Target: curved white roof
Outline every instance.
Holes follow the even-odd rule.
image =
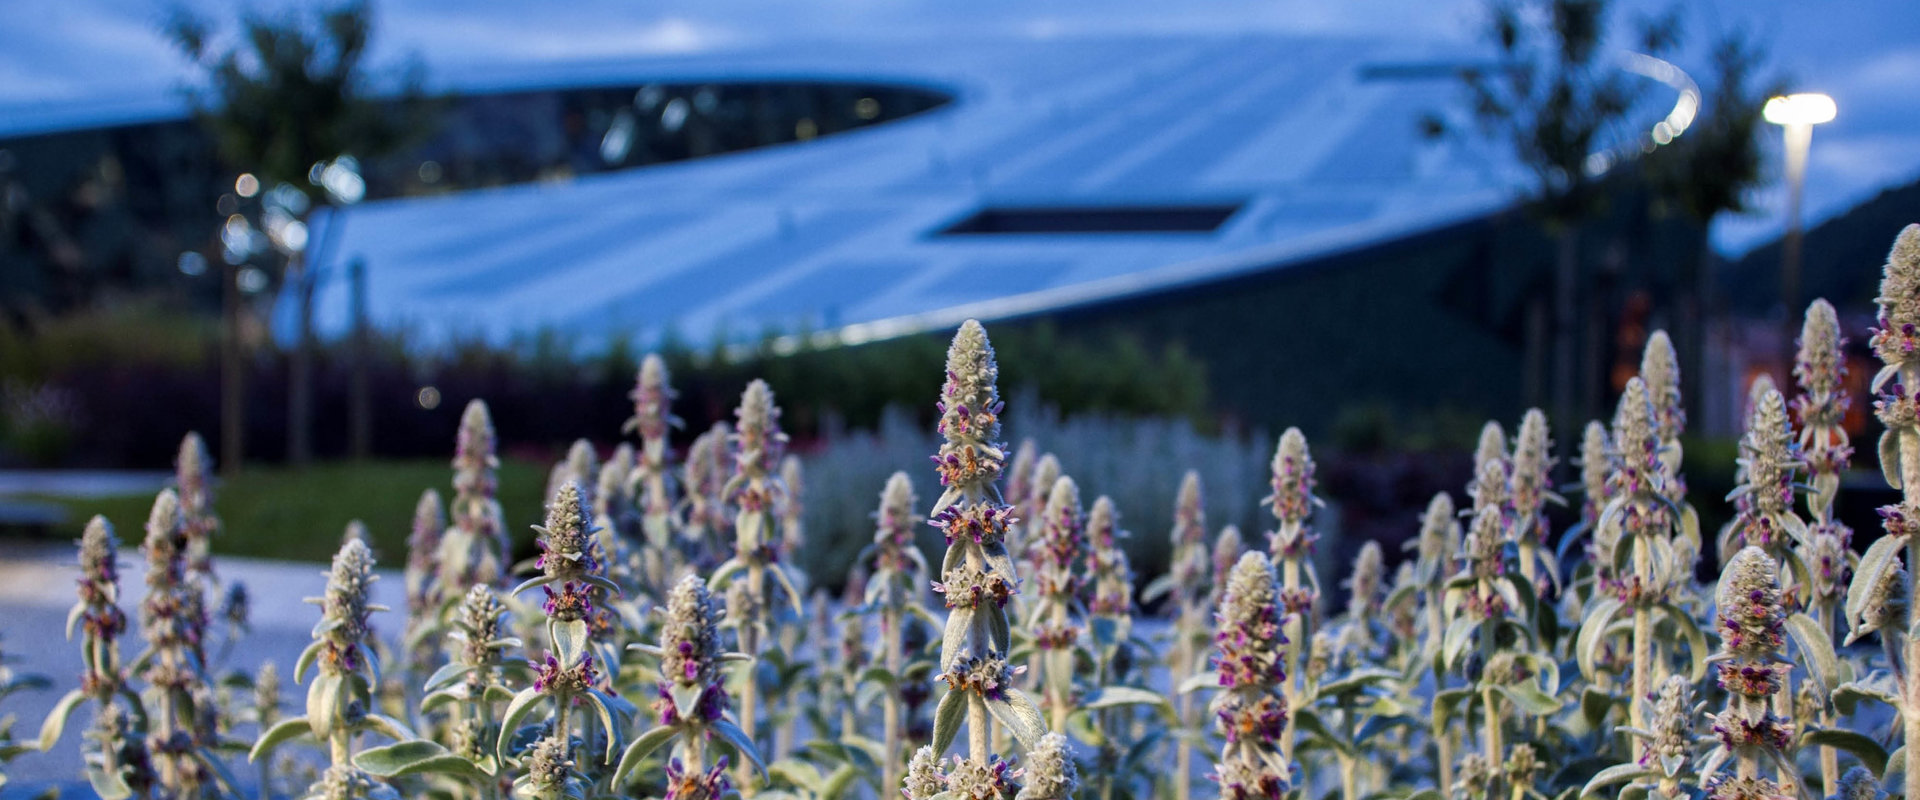
[[[529,85],[840,76],[936,86],[956,95],[951,105],[903,120],[812,141],[545,184],[365,204],[348,211],[335,261],[365,257],[375,322],[412,325],[428,342],[459,333],[496,339],[548,326],[590,340],[611,333],[656,337],[669,329],[698,344],[722,329],[744,337],[770,330],[843,329],[855,340],[1138,292],[1314,256],[1485,213],[1517,198],[1515,174],[1472,142],[1426,140],[1417,127],[1422,115],[1458,108],[1456,86],[1445,74],[1381,77],[1371,67],[1444,63],[1449,53],[1421,45],[1273,35],[1055,40],[1014,39],[804,47],[567,66],[561,75],[516,74]],[[935,235],[987,206],[1186,205],[1240,203],[1225,225],[1206,233]],[[324,332],[344,329],[348,287],[336,279],[322,288],[316,313]]]

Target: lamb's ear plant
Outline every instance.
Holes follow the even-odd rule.
[[[1146,669],[1151,665],[1152,645],[1133,635],[1133,575],[1120,541],[1128,535],[1118,525],[1119,514],[1111,497],[1098,496],[1087,516],[1088,580],[1091,590],[1088,625],[1092,669],[1084,693],[1077,698],[1075,711],[1085,715],[1088,743],[1095,747],[1090,792],[1099,800],[1150,796],[1156,776],[1157,744],[1164,729],[1143,729],[1137,712],[1140,706],[1154,706],[1162,715],[1161,724],[1173,721],[1173,708],[1161,693],[1145,688]]]
[[[446,530],[444,507],[439,492],[426,488],[417,502],[407,543],[407,559],[403,576],[405,584],[408,615],[403,635],[407,660],[406,667],[410,687],[418,686],[437,664],[436,636],[441,629],[440,611],[448,600],[444,595],[450,588],[439,582],[441,546]]]
[[[1306,668],[1320,586],[1311,556],[1317,536],[1307,523],[1313,508],[1324,503],[1313,494],[1315,466],[1304,435],[1296,428],[1289,428],[1280,436],[1271,465],[1271,494],[1264,499],[1276,521],[1276,527],[1268,533],[1269,549],[1281,575],[1279,598],[1285,617],[1289,679],[1285,686],[1288,704],[1295,708],[1307,701]],[[1292,762],[1295,742],[1294,719],[1288,714],[1285,719],[1286,731],[1279,744],[1283,760]]]
[[[147,563],[147,593],[141,605],[141,631],[148,647],[130,666],[145,678],[146,746],[159,788],[176,797],[198,797],[213,794],[217,780],[231,791],[235,784],[214,752],[212,705],[202,648],[206,621],[202,582],[186,580],[186,538],[180,521],[178,497],[170,488],[157,495],[147,525],[144,547]]]
[[[877,615],[879,623],[880,671],[868,670],[862,678],[869,684],[880,688],[882,704],[882,788],[887,792],[900,785],[907,721],[902,694],[908,680],[906,673],[910,653],[907,641],[907,628],[918,621],[933,629],[941,626],[924,605],[929,568],[914,541],[916,499],[911,478],[905,472],[895,472],[886,482],[877,512],[874,540],[857,560],[873,564],[863,603],[856,613]]]
[[[511,636],[507,607],[487,584],[476,584],[461,598],[451,615],[445,637],[450,659],[426,680],[420,710],[425,715],[444,709],[450,712],[443,739],[435,740],[414,739],[362,751],[354,757],[355,765],[378,777],[424,776],[437,781],[479,787],[481,798],[496,798],[505,784],[495,746],[499,736],[496,709],[516,696],[506,676],[526,678],[536,671],[528,660],[507,655],[508,651],[525,646],[520,639]]]
[[[94,706],[94,718],[82,750],[87,779],[102,800],[119,800],[145,790],[152,777],[144,772],[147,762],[142,739],[128,727],[133,722],[127,711],[140,712],[139,697],[126,686],[117,637],[126,631],[127,619],[119,607],[118,541],[107,518],[97,515],[90,520],[79,543],[79,600],[69,613],[66,634],[70,641],[77,627],[81,633],[82,665],[80,685],[57,701],[40,728],[37,750],[48,751],[58,742],[71,715],[87,700]],[[6,674],[6,667],[0,669],[0,696],[34,685],[30,678]]]
[[[456,452],[452,462],[454,496],[449,510],[451,524],[442,540],[438,584],[449,587],[463,587],[481,583],[502,586],[507,576],[507,561],[511,556],[511,544],[506,532],[503,513],[496,499],[498,459],[495,453],[496,435],[488,408],[484,401],[475,398],[464,410],[456,439]]]
[[[612,765],[625,719],[626,703],[608,694],[595,664],[593,620],[595,593],[618,598],[621,589],[606,578],[591,550],[595,531],[591,524],[591,511],[578,483],[569,480],[560,487],[549,504],[544,525],[535,527],[541,552],[535,565],[542,573],[517,586],[514,595],[538,587],[545,595],[546,636],[552,647],[532,684],[515,695],[504,710],[494,753],[503,765],[515,754],[522,756],[522,774],[514,780],[515,797],[584,797],[596,771],[574,760],[574,706],[595,712],[579,725],[584,747],[583,759],[603,754],[602,763]],[[522,726],[536,706],[551,703],[547,723]],[[602,662],[611,672],[619,669],[602,650]]]
[[[623,424],[622,432],[634,432],[641,442],[635,465],[629,475],[630,493],[635,496],[640,515],[640,527],[645,544],[642,568],[649,593],[660,598],[674,585],[675,577],[684,566],[685,559],[675,516],[675,490],[673,454],[668,438],[672,430],[682,426],[681,420],[672,414],[671,405],[675,395],[664,359],[650,352],[642,360],[635,387],[629,395],[634,405],[634,415]]]
[[[1667,475],[1646,382],[1637,377],[1629,381],[1619,401],[1611,437],[1609,499],[1593,531],[1597,551],[1610,558],[1594,596],[1584,610],[1575,642],[1575,659],[1587,680],[1599,682],[1602,646],[1623,631],[1631,646],[1627,725],[1637,730],[1650,730],[1649,714],[1655,684],[1668,667],[1655,657],[1656,626],[1665,626],[1674,633],[1664,641],[1684,640],[1691,658],[1690,678],[1697,681],[1704,677],[1708,652],[1705,634],[1675,593],[1691,582],[1692,560],[1682,556],[1675,544],[1676,515],[1665,485]],[[1632,626],[1623,630],[1614,622],[1625,614]],[[1646,752],[1643,744],[1630,760],[1638,761]]]
[[[1818,298],[1807,309],[1793,372],[1801,391],[1791,404],[1800,422],[1799,449],[1810,474],[1805,500],[1811,523],[1797,553],[1808,571],[1806,616],[1812,620],[1815,634],[1831,642],[1840,618],[1847,580],[1857,559],[1851,548],[1852,530],[1836,517],[1834,508],[1842,473],[1848,466],[1853,451],[1843,421],[1850,401],[1845,384],[1844,339],[1832,306]],[[1830,795],[1839,793],[1841,776],[1836,749],[1824,746],[1818,749],[1823,791]],[[1815,717],[1821,729],[1832,729],[1838,724],[1830,702],[1821,702]],[[1829,692],[1838,686],[1827,684]]]
[[[1522,577],[1533,584],[1537,594],[1542,596],[1561,585],[1556,560],[1548,557],[1551,531],[1546,512],[1546,505],[1564,505],[1564,500],[1552,490],[1551,473],[1554,462],[1547,418],[1540,409],[1530,409],[1524,414],[1514,440],[1506,498],[1512,518],[1510,537],[1516,543],[1518,564]]]
[[[733,543],[730,537],[732,519],[727,515],[723,489],[733,471],[728,455],[733,429],[724,422],[716,421],[710,429],[696,437],[689,447],[684,466],[684,495],[681,501],[680,517],[682,544],[690,553],[690,566],[702,572],[720,564],[722,553],[731,552]]]
[[[1290,706],[1287,696],[1287,636],[1282,629],[1285,617],[1279,605],[1283,589],[1266,555],[1257,551],[1244,554],[1227,577],[1216,616],[1217,630],[1213,665],[1219,690],[1209,706],[1216,719],[1216,730],[1224,741],[1212,778],[1218,784],[1221,800],[1277,800],[1286,796],[1293,783],[1292,764],[1283,741],[1289,730]]]
[[[729,623],[736,627],[742,653],[759,658],[773,611],[769,587],[778,584],[794,616],[802,614],[803,599],[778,560],[776,514],[786,489],[774,472],[787,438],[777,425],[780,411],[766,382],[757,379],[748,385],[736,410],[737,431],[734,435],[734,473],[723,486],[721,494],[734,509],[734,556],[715,569],[710,582],[728,589]],[[761,684],[751,671],[741,686],[739,723],[749,739],[757,742]],[[740,781],[750,794],[751,775],[743,764]]]
[[[934,459],[943,489],[930,514],[949,545],[942,563],[942,585],[949,610],[940,655],[941,678],[948,686],[936,710],[932,745],[909,766],[908,796],[928,787],[927,774],[941,775],[928,764],[951,746],[963,723],[969,733],[966,753],[946,765],[942,783],[947,797],[975,800],[1003,800],[1018,791],[1010,763],[992,750],[993,720],[1006,727],[1024,748],[1033,749],[1048,729],[1039,709],[1011,684],[1019,670],[1007,662],[1011,639],[1006,603],[1015,594],[1018,579],[1005,545],[1006,528],[1012,523],[1012,509],[1003,500],[996,484],[1006,457],[999,439],[1002,406],[997,389],[998,368],[985,331],[976,320],[963,323],[949,348],[938,430],[945,440]]]
[[[1080,558],[1084,550],[1085,515],[1075,481],[1063,475],[1055,481],[1043,514],[1047,520],[1038,537],[1030,542],[1036,598],[1029,608],[1024,627],[1031,632],[1043,704],[1052,730],[1063,731],[1075,705],[1074,672],[1085,612],[1079,597],[1082,579]],[[936,586],[936,591],[951,592],[951,586]]]
[[[1887,483],[1904,494],[1900,503],[1880,509],[1886,532],[1863,553],[1848,590],[1845,609],[1850,631],[1847,644],[1877,631],[1896,687],[1889,695],[1904,727],[1904,740],[1909,746],[1920,741],[1920,678],[1913,673],[1920,661],[1920,635],[1912,609],[1911,571],[1920,561],[1920,393],[1920,298],[1920,223],[1903,228],[1889,254],[1879,295],[1880,314],[1869,343],[1885,365],[1872,381],[1876,415],[1886,428],[1879,441],[1879,459]],[[1920,797],[1920,768],[1905,769],[1906,797]],[[1906,565],[1903,569],[1900,555],[1904,547]]]
[[[1184,474],[1176,499],[1174,523],[1171,531],[1172,553],[1169,572],[1152,581],[1142,593],[1146,603],[1166,596],[1173,610],[1172,641],[1167,664],[1171,682],[1177,686],[1203,670],[1203,656],[1210,638],[1207,631],[1212,580],[1200,475],[1191,469]],[[1176,800],[1190,800],[1193,741],[1199,734],[1199,720],[1195,718],[1191,693],[1179,693],[1175,699],[1177,721],[1173,786]]]
[[[1790,720],[1774,711],[1774,698],[1782,692],[1789,665],[1782,663],[1787,613],[1782,596],[1779,564],[1758,545],[1748,545],[1737,553],[1725,567],[1716,595],[1723,649],[1717,656],[1720,686],[1727,692],[1727,708],[1711,718],[1718,745],[1700,768],[1704,789],[1716,800],[1758,800],[1788,796],[1806,796],[1792,758],[1793,726]],[[1730,762],[1736,766],[1732,776],[1719,775],[1720,769]],[[1772,771],[1773,778],[1763,777],[1763,769]]]
[[[731,708],[722,667],[728,661],[752,661],[746,654],[722,652],[718,630],[719,610],[704,581],[689,573],[668,594],[661,621],[659,646],[633,644],[627,648],[658,659],[659,698],[653,705],[658,724],[635,737],[622,754],[609,782],[616,791],[625,786],[630,776],[658,749],[671,745],[665,768],[667,796],[676,800],[714,800],[728,793],[727,758],[708,759],[708,746],[714,737],[744,760],[758,765],[761,758],[753,743],[729,713]]]
[[[387,609],[370,602],[371,585],[379,578],[373,572],[373,556],[363,540],[349,539],[334,557],[323,596],[307,600],[321,606],[322,620],[314,629],[314,641],[302,652],[295,668],[295,680],[304,681],[309,670],[316,672],[308,686],[304,715],[287,719],[263,730],[248,756],[252,762],[267,758],[277,746],[297,737],[310,736],[327,748],[329,766],[319,781],[308,788],[307,797],[334,800],[349,798],[398,799],[397,792],[354,764],[353,744],[363,732],[376,732],[402,742],[416,738],[403,723],[373,711],[374,691],[380,680],[380,666],[373,647],[369,619],[371,613]]]

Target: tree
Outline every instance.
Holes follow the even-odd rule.
[[[1529,208],[1557,239],[1550,322],[1552,330],[1552,402],[1556,419],[1569,420],[1592,417],[1595,391],[1576,393],[1576,381],[1597,380],[1598,362],[1577,371],[1575,299],[1579,288],[1579,234],[1582,223],[1602,209],[1601,169],[1591,169],[1589,160],[1610,130],[1623,123],[1638,90],[1633,79],[1602,54],[1608,14],[1605,0],[1496,0],[1489,5],[1485,35],[1496,48],[1500,61],[1490,68],[1471,68],[1462,72],[1475,119],[1484,134],[1507,144],[1532,175],[1533,195]],[[1538,319],[1541,309],[1536,305],[1528,314]]]
[[[1766,98],[1784,92],[1786,81],[1779,77],[1757,78],[1766,55],[1743,30],[1723,34],[1712,47],[1710,85],[1705,92],[1699,119],[1672,145],[1658,149],[1643,162],[1660,211],[1683,214],[1698,225],[1701,238],[1694,259],[1683,265],[1678,314],[1679,351],[1686,366],[1683,373],[1702,374],[1703,324],[1713,305],[1711,244],[1708,236],[1710,223],[1723,213],[1747,213],[1753,190],[1765,182],[1762,108]],[[1689,392],[1687,398],[1697,411],[1702,392]],[[1788,318],[1797,326],[1797,315],[1789,309]]]
[[[408,68],[394,97],[375,96],[376,78],[366,60],[373,31],[373,12],[368,0],[348,0],[339,6],[272,17],[246,13],[233,40],[224,40],[210,22],[183,9],[176,10],[166,30],[174,45],[203,71],[204,87],[189,93],[201,123],[212,133],[228,166],[255,177],[260,188],[291,189],[296,194],[259,192],[279,205],[261,211],[265,228],[284,273],[280,284],[293,286],[301,298],[301,337],[289,371],[289,458],[298,463],[310,458],[312,332],[309,306],[318,275],[305,268],[307,222],[327,210],[319,249],[323,250],[341,228],[340,206],[357,201],[364,190],[356,161],[394,150],[424,128],[429,106],[421,100],[419,69]],[[223,469],[236,470],[242,458],[243,357],[236,337],[238,302],[229,300],[222,360]],[[235,270],[229,270],[227,294],[236,299]]]

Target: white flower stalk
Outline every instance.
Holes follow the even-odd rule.
[[[1485,507],[1501,507],[1508,502],[1508,474],[1510,470],[1510,456],[1505,434],[1498,422],[1489,421],[1483,426],[1474,455],[1474,476],[1467,488],[1467,495],[1473,502],[1473,510],[1478,510]],[[1497,472],[1488,470],[1488,464],[1497,464],[1501,467]]]
[[[214,514],[211,481],[212,460],[198,432],[189,432],[182,440],[177,456],[175,485],[179,496],[181,525],[185,541],[186,578],[205,582],[212,582],[211,539],[220,529],[220,519]]]
[[[1603,539],[1597,523],[1612,499],[1611,460],[1613,448],[1607,428],[1602,422],[1590,420],[1584,430],[1576,463],[1580,466],[1580,481],[1583,493],[1579,530],[1588,536],[1587,550],[1597,578],[1602,584],[1616,579],[1611,568],[1618,537]],[[1568,537],[1575,536],[1570,530]]]
[[[1074,656],[1082,631],[1082,608],[1079,598],[1083,577],[1080,571],[1080,558],[1085,549],[1085,517],[1076,483],[1064,475],[1055,481],[1044,514],[1046,521],[1039,537],[1030,542],[1036,598],[1025,624],[1032,634],[1044,704],[1054,730],[1064,730],[1066,719],[1074,707]]]
[[[1047,730],[1039,710],[1011,683],[1023,669],[1007,663],[1012,640],[1005,605],[1015,592],[1019,581],[1004,541],[1014,510],[1004,502],[997,485],[1006,454],[999,438],[1003,406],[997,388],[998,367],[984,328],[972,319],[961,326],[949,347],[938,429],[944,440],[934,460],[943,490],[931,510],[932,522],[941,529],[949,546],[942,563],[941,583],[949,610],[940,656],[941,679],[948,684],[936,710],[932,752],[937,755],[951,746],[963,721],[968,731],[967,755],[948,769],[949,789],[965,797],[979,798],[1009,796],[1013,789],[1008,763],[991,750],[994,718],[1030,750]]]
[[[1709,784],[1705,787],[1716,800],[1752,800],[1800,793],[1798,772],[1791,759],[1793,728],[1791,721],[1774,712],[1774,698],[1784,690],[1784,679],[1791,665],[1780,663],[1785,644],[1787,611],[1782,600],[1778,564],[1758,546],[1747,546],[1734,556],[1724,570],[1716,595],[1723,649],[1718,656],[1720,686],[1728,692],[1728,708],[1711,718],[1718,745],[1700,771]],[[1718,770],[1731,759],[1737,766],[1732,777],[1718,776]],[[1777,775],[1771,781],[1761,776],[1763,763],[1777,767]]]
[[[440,611],[449,598],[445,596],[448,588],[439,582],[441,546],[445,534],[446,520],[440,495],[434,489],[426,489],[417,502],[407,543],[407,559],[403,577],[405,583],[408,616],[404,638],[408,655],[408,668],[418,674],[414,676],[417,680],[433,668],[435,645],[433,633],[438,629]]]
[[[919,521],[914,510],[917,501],[910,476],[903,472],[894,472],[881,494],[873,542],[856,561],[873,564],[873,574],[867,585],[861,611],[879,616],[881,657],[884,668],[894,679],[883,688],[883,751],[890,755],[883,764],[883,787],[898,786],[901,778],[898,754],[905,751],[901,689],[908,656],[905,635],[910,618],[919,617],[933,625],[932,616],[921,602],[928,582],[928,567],[914,542],[914,527]]]
[[[1849,588],[1845,610],[1851,631],[1848,642],[1877,630],[1899,686],[1897,705],[1908,742],[1920,742],[1920,679],[1912,673],[1920,659],[1920,638],[1905,635],[1915,621],[1911,608],[1912,586],[1908,577],[1920,557],[1920,477],[1920,371],[1920,269],[1920,224],[1906,226],[1896,239],[1885,266],[1879,297],[1880,314],[1869,343],[1886,366],[1874,377],[1871,389],[1879,395],[1875,405],[1876,415],[1886,428],[1879,442],[1879,458],[1885,478],[1892,487],[1903,492],[1901,503],[1880,509],[1886,531],[1862,556]],[[1905,796],[1920,797],[1920,769],[1908,769]],[[1904,547],[1906,565],[1903,571],[1900,555]]]
[[[1233,567],[1247,550],[1243,536],[1236,525],[1228,524],[1221,529],[1216,538],[1210,552],[1211,568],[1210,591],[1208,597],[1208,607],[1216,609],[1225,590],[1226,580]]]
[[[656,596],[664,595],[682,566],[682,543],[676,539],[674,466],[669,438],[672,430],[682,426],[681,420],[672,414],[671,405],[677,393],[671,388],[668,369],[660,355],[649,353],[642,360],[634,388],[628,396],[634,402],[634,415],[623,424],[622,431],[635,433],[641,441],[635,464],[629,478],[629,493],[634,496],[640,512],[640,525],[646,546],[645,552],[648,587]]]
[[[723,422],[716,422],[708,431],[698,436],[689,447],[685,467],[682,533],[686,546],[693,551],[695,564],[719,564],[718,554],[728,551],[733,543],[731,536],[733,520],[727,513],[723,489],[728,481],[733,468],[728,457],[729,443],[733,437],[732,427]]]
[[[1202,670],[1201,659],[1208,641],[1208,601],[1213,587],[1200,476],[1197,471],[1188,470],[1184,475],[1177,495],[1171,536],[1171,560],[1169,572],[1150,583],[1143,594],[1143,601],[1151,602],[1163,596],[1168,598],[1173,610],[1173,642],[1167,663],[1172,683],[1177,686]],[[1183,736],[1176,741],[1175,800],[1188,800],[1191,794],[1190,776],[1193,749],[1191,741]],[[1191,696],[1182,692],[1175,698],[1176,714],[1182,730],[1197,731],[1199,721],[1194,716]]]
[[[1758,546],[1777,561],[1793,558],[1790,547],[1804,546],[1808,539],[1807,526],[1793,511],[1794,479],[1801,462],[1796,451],[1784,400],[1779,392],[1768,389],[1759,395],[1747,421],[1747,430],[1740,444],[1739,470],[1744,482],[1727,497],[1736,504],[1737,516],[1722,534],[1720,544],[1722,554],[1730,554],[1741,547]],[[1796,565],[1795,572],[1804,574],[1804,565]]]
[[[634,738],[621,757],[610,781],[613,786],[623,786],[626,776],[656,749],[672,743],[667,769],[667,797],[677,800],[718,800],[729,792],[725,757],[709,762],[706,748],[711,737],[718,736],[756,767],[762,760],[750,737],[729,717],[730,706],[723,663],[752,660],[744,654],[723,652],[720,645],[718,604],[698,575],[684,575],[668,594],[657,646],[633,644],[627,648],[657,658],[660,678],[659,699],[653,704],[658,726]]]
[[[262,731],[248,758],[260,762],[274,747],[296,735],[308,733],[328,746],[330,768],[307,790],[309,798],[397,800],[397,794],[354,763],[353,745],[358,735],[371,730],[404,742],[416,738],[402,723],[374,712],[376,706],[373,690],[379,684],[381,671],[369,622],[371,613],[388,609],[370,602],[371,585],[379,578],[373,572],[374,558],[364,540],[349,538],[334,557],[323,596],[306,600],[320,606],[322,619],[314,629],[314,640],[302,653],[295,668],[295,680],[303,680],[309,667],[317,670],[308,688],[305,716],[284,720]]]
[[[1373,627],[1381,622],[1383,593],[1386,577],[1383,551],[1378,543],[1370,540],[1362,544],[1354,559],[1348,577],[1342,584],[1348,591],[1347,614],[1347,631],[1356,638],[1355,644],[1368,651],[1377,643]]]
[[[1643,743],[1644,751],[1638,762],[1642,775],[1637,781],[1651,796],[1665,800],[1679,800],[1692,796],[1686,787],[1697,782],[1690,768],[1696,743],[1695,722],[1706,705],[1696,702],[1693,684],[1686,676],[1670,675],[1662,683],[1651,713],[1651,728],[1644,730],[1630,727],[1622,730]],[[1599,787],[1590,784],[1583,795],[1591,794]]]
[[[1851,443],[1843,424],[1850,400],[1846,387],[1845,342],[1834,309],[1823,299],[1817,299],[1807,308],[1793,374],[1801,392],[1792,402],[1800,423],[1799,446],[1808,466],[1814,491],[1807,494],[1808,509],[1816,526],[1833,524],[1832,504],[1839,488],[1839,474],[1847,468],[1852,455]]]
[[[450,662],[430,677],[424,687],[428,693],[420,705],[427,710],[446,704],[455,704],[455,713],[447,725],[452,753],[476,765],[494,763],[495,724],[494,704],[488,694],[511,694],[502,674],[509,650],[523,646],[521,640],[512,636],[507,607],[489,586],[478,583],[470,588],[453,610],[444,642]]]
[[[495,452],[497,442],[489,411],[483,400],[475,399],[465,408],[456,440],[456,453],[452,462],[454,497],[449,511],[451,525],[442,541],[439,584],[450,587],[464,587],[479,583],[501,586],[506,579],[506,560],[510,557],[511,543],[505,528],[503,513],[496,499],[498,459]]]
[[[1021,441],[1007,471],[1008,480],[1005,498],[1015,508],[1014,515],[1018,523],[1009,527],[1007,544],[1010,552],[1017,560],[1023,560],[1027,528],[1031,521],[1037,519],[1044,509],[1046,487],[1036,486],[1036,470],[1039,459],[1039,451],[1036,442],[1030,437]],[[1057,478],[1057,459],[1054,474],[1046,477],[1050,481]]]
[[[1009,495],[1009,500],[1015,504],[1014,517],[1017,524],[1009,528],[1008,550],[1017,561],[1026,564],[1030,555],[1031,544],[1039,538],[1046,521],[1044,512],[1053,486],[1063,472],[1059,459],[1053,453],[1043,453],[1035,462],[1030,483],[1025,494]]]
[[[1244,554],[1227,579],[1217,614],[1216,652],[1213,659],[1220,689],[1210,704],[1224,745],[1213,776],[1224,800],[1273,800],[1284,797],[1292,783],[1291,764],[1284,741],[1291,730],[1287,667],[1288,636],[1283,632],[1283,613],[1278,604],[1282,590],[1266,555],[1257,551]]]
[[[1289,704],[1303,705],[1305,692],[1305,666],[1312,634],[1312,617],[1318,600],[1319,584],[1311,557],[1313,546],[1318,537],[1307,524],[1313,508],[1323,503],[1313,494],[1315,466],[1304,435],[1296,428],[1289,428],[1280,436],[1271,465],[1271,493],[1264,499],[1276,521],[1276,528],[1268,534],[1270,553],[1280,569],[1281,583],[1279,599],[1286,616],[1289,667],[1293,678],[1286,688]],[[1280,743],[1284,760],[1291,762],[1294,742],[1292,718],[1286,720],[1287,732]]]
[[[779,505],[780,537],[782,550],[789,554],[801,553],[806,543],[803,465],[798,456],[789,453],[780,462],[780,480],[785,490]]]
[[[1683,457],[1680,439],[1685,429],[1686,417],[1683,404],[1680,372],[1674,346],[1665,330],[1654,330],[1644,346],[1639,374],[1647,384],[1649,399],[1653,406],[1652,420],[1656,437],[1660,442],[1660,456],[1667,473],[1666,487],[1669,497],[1676,505],[1685,501],[1685,488],[1680,469]]]
[[[144,665],[147,747],[158,784],[175,797],[195,797],[212,790],[219,764],[205,748],[216,743],[204,739],[205,728],[194,723],[203,716],[214,713],[212,706],[202,707],[207,681],[201,644],[206,624],[201,582],[186,580],[186,544],[177,495],[170,488],[158,494],[146,525],[147,591],[140,610],[140,629],[148,647],[135,663]]]
[[[729,613],[735,613],[741,651],[757,658],[769,627],[769,582],[781,586],[795,616],[803,613],[803,599],[778,562],[778,541],[774,514],[787,491],[774,471],[788,437],[777,426],[780,413],[768,384],[756,379],[747,386],[735,414],[737,430],[733,436],[735,472],[722,488],[722,497],[737,511],[733,527],[735,555],[713,572],[712,583],[729,588]],[[757,734],[758,682],[750,680],[741,687],[740,724],[750,740]],[[741,765],[743,786],[751,780],[747,765]],[[742,588],[736,589],[729,582],[737,582]]]
[[[133,785],[148,782],[144,742],[126,730],[123,696],[132,697],[126,686],[117,637],[126,630],[127,618],[119,607],[118,542],[110,523],[102,515],[91,518],[79,543],[78,601],[69,613],[66,634],[71,641],[76,627],[80,628],[82,665],[79,685],[59,700],[43,723],[37,744],[39,751],[48,751],[58,742],[72,713],[85,701],[93,701],[94,717],[83,748],[83,761],[90,782],[106,800],[120,800],[134,793]],[[9,681],[6,669],[0,666],[0,685]],[[0,743],[8,737],[0,732]]]
[[[1561,498],[1552,491],[1551,473],[1554,463],[1551,453],[1552,444],[1545,414],[1538,409],[1529,409],[1524,415],[1515,439],[1506,495],[1511,517],[1510,539],[1516,543],[1521,574],[1541,595],[1546,585],[1557,585],[1558,579],[1547,544],[1551,534],[1545,509],[1548,504],[1563,504]]]
[[[596,542],[591,510],[580,484],[570,478],[559,487],[549,504],[543,525],[534,526],[541,554],[534,564],[541,574],[518,585],[513,594],[540,587],[545,595],[546,634],[552,650],[538,667],[535,683],[515,695],[503,717],[495,754],[505,764],[515,741],[526,741],[520,722],[542,701],[550,702],[552,710],[547,735],[522,754],[522,773],[516,781],[516,795],[547,798],[576,794],[568,788],[586,784],[585,777],[575,773],[570,742],[574,732],[571,713],[576,705],[596,711],[580,729],[589,753],[604,751],[604,763],[611,764],[619,741],[612,710],[620,704],[604,691],[607,685],[595,667],[595,643],[607,644],[604,604],[621,593],[619,587],[606,578],[595,551]],[[614,654],[603,648],[599,655],[610,671],[619,670]]]

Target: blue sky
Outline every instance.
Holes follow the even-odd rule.
[[[1469,42],[1474,38],[1481,3],[1476,0],[1193,0],[972,0],[812,0],[801,2],[726,0],[579,0],[562,4],[466,0],[382,0],[378,52],[390,61],[412,52],[443,75],[509,72],[517,67],[677,53],[772,47],[799,40],[1001,37],[1070,37],[1156,33],[1229,35],[1250,30]],[[1794,78],[1795,89],[1830,92],[1840,108],[1838,120],[1815,131],[1806,202],[1812,221],[1840,211],[1886,187],[1920,178],[1920,10],[1901,0],[1808,3],[1789,0],[1697,0],[1685,6],[1692,41],[1731,27],[1747,27],[1771,48],[1774,66]],[[171,106],[188,69],[156,32],[170,5],[160,0],[14,0],[0,5],[0,128],[59,126],[69,119],[135,117]],[[1722,249],[1735,254],[1779,232],[1785,192],[1777,187],[1755,197],[1766,213],[1724,222],[1715,236]],[[1667,7],[1657,0],[1625,0],[1613,14],[1620,24]],[[232,14],[245,5],[227,0],[187,0],[204,14]],[[1697,54],[1681,59],[1683,67],[1699,66]]]

